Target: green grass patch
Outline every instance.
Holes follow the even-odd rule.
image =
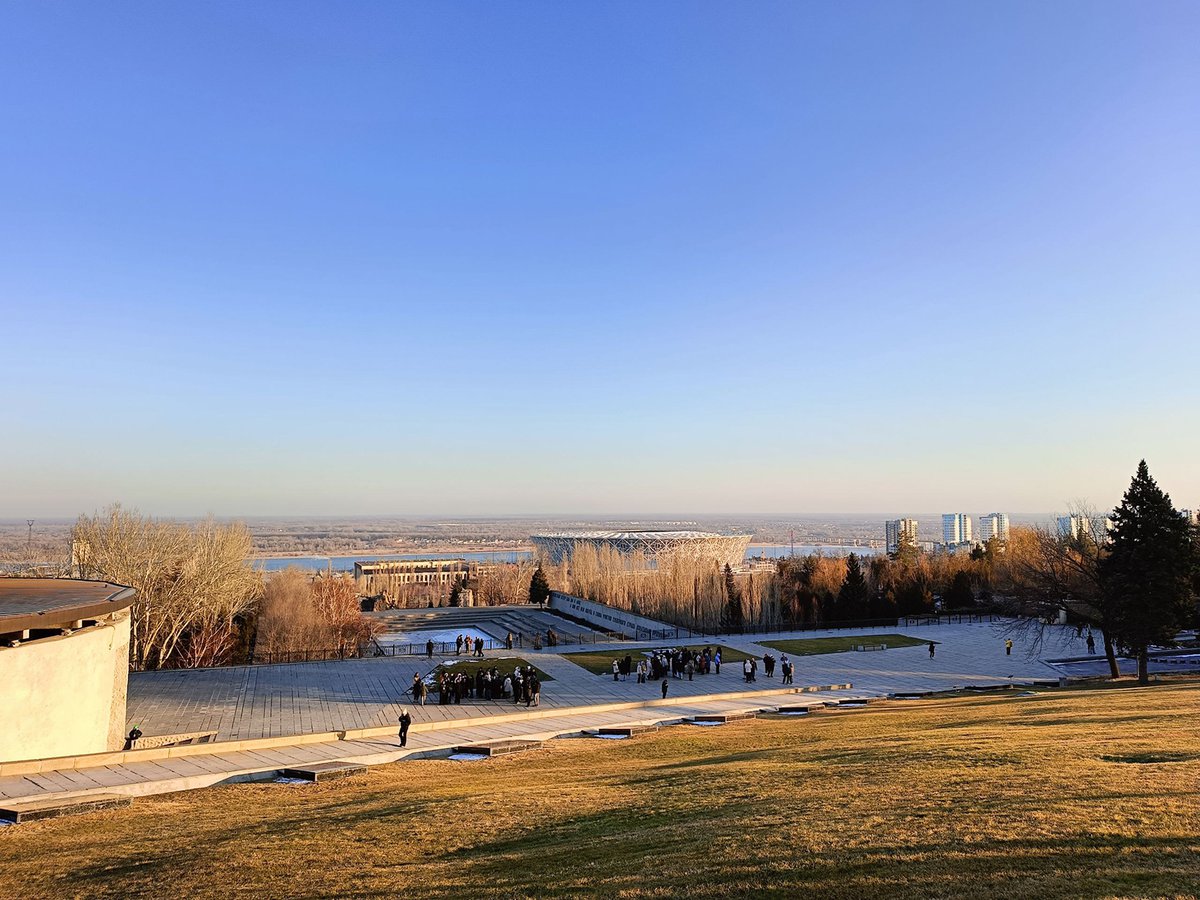
[[[646,654],[650,651],[664,648],[655,648],[645,646],[605,651],[592,651],[573,653],[564,653],[563,657],[593,673],[611,676],[612,671],[611,667],[613,659],[623,659],[627,654],[633,658],[635,665],[638,660],[646,658]],[[720,649],[723,666],[732,663],[740,663],[745,660],[751,658],[750,654],[722,645],[708,645],[684,646],[686,649],[698,652],[707,646],[712,650]]]
[[[512,674],[517,667],[525,668],[533,664],[522,657],[509,657],[478,659],[466,659],[456,662],[452,665],[441,664],[436,667],[434,674],[438,676],[443,672],[447,672],[451,674],[465,673],[473,678],[476,672],[481,669],[489,671],[495,667],[502,675]],[[535,665],[533,666],[541,682],[555,680]]]
[[[845,636],[767,641],[759,641],[760,644],[794,656],[818,655],[851,651],[858,645],[876,646],[886,644],[888,649],[900,647],[928,646],[929,641],[913,638],[899,634]]]

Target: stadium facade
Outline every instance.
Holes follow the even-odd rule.
[[[578,545],[587,544],[597,549],[610,548],[628,556],[640,551],[649,559],[658,561],[670,558],[685,558],[695,560],[710,559],[722,566],[727,564],[733,567],[741,566],[752,535],[728,535],[697,531],[588,531],[566,532],[532,535],[531,540],[539,557],[545,557],[550,563],[557,564],[570,557]]]

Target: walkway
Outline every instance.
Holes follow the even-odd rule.
[[[775,690],[744,694],[744,698],[689,701],[652,701],[642,707],[621,709],[582,708],[549,715],[522,711],[514,721],[498,721],[499,717],[486,717],[449,727],[414,724],[405,749],[399,749],[393,725],[386,728],[385,733],[348,739],[250,749],[233,745],[226,751],[218,744],[178,748],[179,756],[164,756],[164,750],[127,752],[128,762],[74,769],[61,768],[48,771],[0,777],[0,802],[56,799],[97,794],[122,794],[137,796],[193,789],[229,782],[273,779],[281,768],[335,761],[377,765],[441,754],[454,747],[501,739],[547,740],[566,735],[577,735],[604,727],[678,723],[691,716],[773,709],[779,705],[868,698],[864,692],[849,690],[798,693]]]
[[[924,646],[794,657],[796,686],[853,684],[853,689],[802,694],[762,677],[754,684],[745,684],[738,665],[725,665],[722,674],[670,681],[670,700],[662,701],[658,684],[641,685],[590,673],[561,653],[527,651],[525,655],[554,680],[543,683],[542,709],[527,710],[510,702],[466,702],[461,705],[416,707],[405,694],[415,670],[423,675],[434,663],[422,658],[398,658],[139,674],[130,679],[130,721],[140,724],[147,736],[215,730],[221,743],[117,754],[51,764],[0,764],[0,800],[39,799],[101,793],[149,794],[201,787],[233,780],[268,778],[285,766],[348,760],[371,765],[439,752],[460,745],[502,738],[544,739],[609,726],[676,722],[693,715],[761,709],[824,698],[867,697],[1057,679],[1059,673],[1042,660],[1082,653],[1082,642],[1071,629],[1057,630],[1052,641],[1026,654],[1019,643],[1012,657],[1004,654],[1005,625],[978,624],[856,630],[850,634],[866,637],[895,631],[939,643],[933,660]],[[727,638],[719,643],[761,656],[767,643],[782,639],[848,635],[841,631]],[[393,735],[400,706],[408,707],[415,717],[408,748],[400,751]],[[609,648],[623,656],[632,645],[618,644]],[[507,653],[488,652],[498,663]]]
[[[431,661],[421,656],[136,674],[130,677],[128,719],[147,735],[216,731],[218,740],[238,740],[380,727],[395,722],[401,706],[413,706],[408,690],[414,673],[427,674],[443,657]],[[881,692],[946,690],[961,686],[1059,677],[1042,659],[1082,654],[1085,649],[1071,629],[1061,629],[1061,639],[1031,658],[1019,642],[1011,657],[1004,656],[1005,625],[974,624],[799,633],[721,638],[719,643],[760,656],[769,650],[762,643],[780,639],[879,634],[900,631],[922,639],[938,641],[937,656],[931,661],[924,647],[896,648],[878,652],[855,652],[796,657],[795,684],[852,683],[865,690]],[[486,656],[503,666],[502,659],[522,655],[555,679],[543,685],[543,707],[565,709],[601,703],[653,699],[659,687],[594,675],[569,661],[569,646],[554,654],[548,651],[486,651]],[[513,703],[469,700],[460,706],[429,705],[412,709],[416,723],[461,720],[513,711]],[[672,695],[690,697],[768,687],[761,678],[755,685],[744,685],[738,666],[725,666],[721,675],[697,676],[695,682],[673,682]],[[623,656],[631,646],[672,646],[672,641],[587,646],[585,651],[608,650]],[[699,639],[684,643],[702,646]]]

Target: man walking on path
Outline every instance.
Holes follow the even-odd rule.
[[[399,717],[399,740],[401,748],[406,747],[407,735],[411,722],[411,716],[406,708],[402,708]]]
[[[1005,646],[1006,656],[1011,656],[1012,646],[1013,648],[1013,643],[1011,639],[1006,639]]]
[[[929,654],[929,658],[931,659],[935,658],[935,643],[931,641],[928,646]]]

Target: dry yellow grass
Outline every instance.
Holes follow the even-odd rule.
[[[240,785],[137,801],[133,808],[0,830],[0,895],[7,897],[367,897],[764,896],[1028,898],[1032,897],[1191,896],[1200,886],[1200,687],[1193,684],[898,703],[801,719],[767,719],[708,729],[683,726],[627,741],[564,740],[527,754],[475,764],[435,760],[395,765],[328,786]]]

